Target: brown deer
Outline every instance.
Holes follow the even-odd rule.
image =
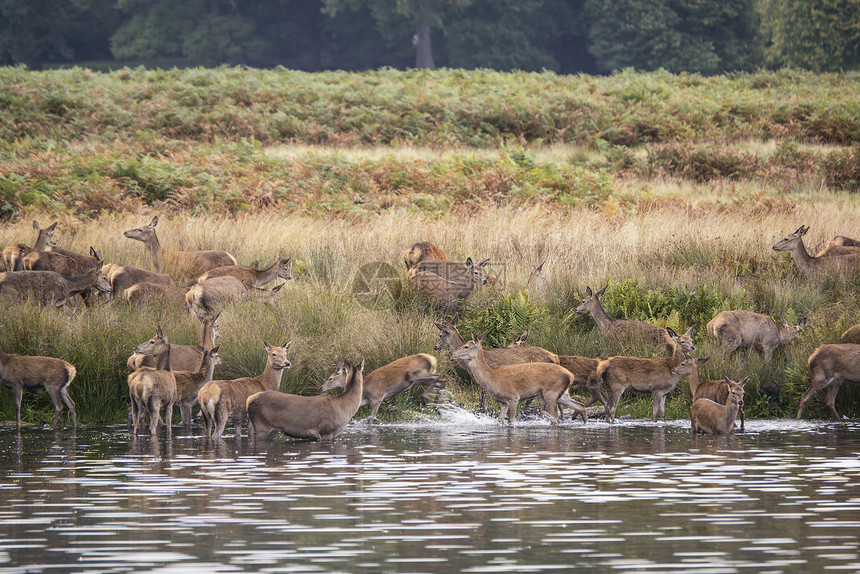
[[[284,259],[279,256],[271,266],[263,270],[257,270],[251,267],[245,266],[233,265],[223,266],[212,269],[203,274],[198,279],[198,283],[214,277],[231,276],[237,278],[248,288],[260,288],[277,279],[281,278],[287,281],[291,279],[290,263],[291,258]]]
[[[749,377],[737,383],[726,376],[722,382],[726,398],[720,403],[708,398],[700,398],[695,400],[691,407],[691,429],[693,433],[706,433],[728,435],[733,431],[739,408],[743,407],[744,385]]]
[[[336,396],[304,396],[282,393],[272,389],[254,394],[247,398],[245,407],[248,414],[248,429],[249,439],[255,441],[258,437],[262,440],[268,440],[275,431],[279,431],[288,436],[305,439],[331,441],[338,437],[343,431],[360,406],[363,392],[363,378],[362,373],[364,361],[357,367],[343,361],[336,372],[345,380],[343,393]]]
[[[525,342],[529,334],[530,334],[528,330],[526,330],[514,341],[510,343],[507,347],[509,349],[522,347]]]
[[[37,238],[32,248],[24,244],[14,244],[6,247],[3,252],[2,258],[8,272],[25,270],[22,263],[23,258],[30,253],[36,251],[43,251],[49,247],[57,246],[58,241],[53,233],[58,223],[56,222],[44,229],[39,226],[38,222],[34,220],[33,227],[37,232]]]
[[[700,372],[699,365],[709,360],[709,357],[692,358],[693,366],[688,378],[693,402],[694,401],[701,398],[707,398],[719,404],[724,404],[726,400],[726,396],[730,391],[723,380],[712,380],[702,379]],[[741,422],[741,430],[743,431],[745,427],[745,417],[742,405],[738,412]],[[743,385],[748,381],[750,377],[746,377],[741,383],[733,383]],[[740,391],[743,398],[743,387]]]
[[[211,350],[214,346],[215,339],[221,337],[217,322],[220,313],[213,317],[199,318],[201,323],[201,330],[200,343],[195,345],[185,345],[171,344],[171,362],[174,371],[186,371],[193,372],[199,369],[204,356],[200,348]],[[127,360],[127,367],[133,371],[143,366],[156,367],[156,360],[154,356],[134,352]]]
[[[545,261],[537,266],[532,265],[530,273],[526,283],[525,289],[529,294],[531,296],[535,296],[546,291],[549,286],[548,281],[542,272]]]
[[[176,281],[169,275],[146,270],[131,266],[111,264],[110,269],[105,270],[105,274],[111,286],[113,294],[117,297],[121,297],[126,290],[137,284],[148,283],[165,286],[171,288],[179,287]]]
[[[120,300],[127,303],[138,303],[149,302],[157,300],[177,305],[186,305],[186,296],[191,287],[171,286],[163,285],[147,282],[135,284],[128,288],[122,291]]]
[[[30,271],[54,271],[68,277],[74,277],[86,272],[93,266],[101,265],[103,259],[101,250],[97,251],[91,246],[89,255],[83,255],[67,250],[61,252],[54,250],[34,251],[26,255],[22,261],[24,269]],[[102,291],[95,286],[80,294],[87,305],[92,305]]]
[[[150,421],[150,434],[154,439],[161,416],[161,409],[165,409],[165,426],[168,437],[171,433],[173,407],[176,400],[176,382],[171,363],[171,346],[159,325],[156,330],[156,336],[135,348],[134,353],[156,356],[156,367],[141,367],[129,375],[128,380],[133,428],[133,435],[137,436],[143,417],[148,413]]]
[[[404,253],[404,260],[407,270],[411,269],[423,260],[447,260],[446,256],[438,247],[431,243],[427,242],[416,242]]]
[[[826,344],[817,348],[810,356],[807,363],[811,376],[809,388],[803,393],[796,418],[800,420],[806,404],[813,395],[826,387],[825,403],[829,407],[833,417],[837,419],[840,418],[835,407],[835,400],[842,382],[847,381],[860,384],[860,344]]]
[[[370,423],[375,419],[379,407],[383,400],[393,397],[416,385],[424,386],[425,390],[421,397],[424,404],[430,403],[434,391],[438,392],[445,385],[439,376],[435,373],[437,361],[434,356],[422,353],[401,358],[376,369],[364,377],[362,396],[360,406],[371,404],[371,410],[369,419]],[[344,370],[339,369],[326,380],[322,387],[322,392],[345,387],[348,379]]]
[[[860,344],[860,324],[851,327],[845,331],[842,335],[840,339],[841,343],[847,343]]]
[[[583,315],[590,314],[594,319],[599,331],[607,338],[634,340],[656,345],[664,345],[664,351],[666,355],[672,355],[674,348],[674,344],[667,334],[667,330],[648,323],[627,319],[610,317],[603,308],[600,300],[607,288],[606,286],[596,293],[592,292],[591,287],[586,287],[586,297],[580,305],[574,310],[576,314]],[[694,327],[690,327],[679,339],[686,353],[692,352],[695,348],[692,339]]]
[[[726,354],[730,354],[739,348],[746,347],[754,348],[763,354],[765,361],[770,361],[776,348],[790,343],[795,339],[806,324],[806,318],[802,318],[795,327],[783,321],[783,327],[778,327],[773,319],[766,315],[744,310],[722,311],[707,324],[706,329],[709,336],[717,340]]]
[[[821,257],[812,257],[807,251],[802,238],[809,231],[809,226],[801,226],[792,234],[772,246],[773,251],[790,251],[797,266],[807,279],[819,278],[824,275],[840,274],[847,277],[852,277],[860,273],[860,253],[845,255]]]
[[[449,311],[457,310],[461,307],[464,300],[469,297],[476,287],[486,285],[488,280],[484,273],[484,268],[489,261],[488,259],[475,266],[472,259],[468,258],[465,264],[455,262],[439,260],[426,260],[420,262],[407,273],[410,284],[433,304]]]
[[[844,236],[836,236],[829,240],[823,249],[816,255],[817,257],[826,256],[849,254],[860,250],[860,241]]]
[[[263,340],[268,356],[264,372],[256,377],[247,377],[231,380],[213,380],[202,386],[198,394],[198,400],[207,436],[220,439],[230,418],[235,421],[237,438],[241,437],[241,424],[247,418],[246,403],[248,397],[259,392],[278,389],[283,372],[292,365],[286,358],[286,352],[293,341],[288,342],[281,347],[272,346]]]
[[[39,356],[32,356],[4,353],[0,348],[0,379],[5,387],[13,391],[16,408],[16,427],[19,431],[21,427],[21,408],[23,389],[28,389],[42,387],[47,391],[54,408],[54,415],[51,425],[51,429],[55,429],[63,408],[63,403],[68,407],[72,422],[72,428],[76,428],[76,417],[75,404],[69,394],[69,388],[76,375],[76,370],[74,366],[66,361],[55,358]]]
[[[678,340],[679,336],[672,329],[666,328],[667,333],[675,343],[672,356],[657,359],[622,356],[615,356],[600,362],[597,368],[597,374],[605,385],[609,387],[609,396],[606,405],[606,414],[608,422],[614,422],[616,409],[622,395],[628,388],[637,392],[650,393],[652,397],[653,421],[657,420],[658,416],[665,419],[665,398],[676,386],[680,377],[689,373],[692,368],[692,362],[683,363],[687,356]]]
[[[186,306],[189,311],[199,315],[205,315],[218,310],[228,303],[234,301],[242,301],[254,298],[259,300],[271,307],[276,305],[276,297],[284,284],[278,285],[271,289],[259,289],[252,287],[246,287],[242,281],[231,275],[211,278],[193,285],[186,295]]]
[[[223,362],[218,353],[219,347],[208,349],[198,345],[198,349],[202,354],[202,363],[197,371],[173,370],[176,384],[176,401],[179,405],[181,418],[183,427],[190,428],[192,407],[197,402],[198,392],[202,386],[212,380],[215,366]]]
[[[466,343],[452,353],[452,358],[464,365],[477,385],[485,389],[491,397],[502,405],[499,418],[504,425],[506,412],[509,424],[513,423],[519,401],[531,398],[537,398],[541,405],[548,413],[553,425],[558,424],[560,404],[573,408],[587,422],[587,414],[583,405],[572,400],[567,393],[574,379],[573,375],[566,369],[554,363],[532,363],[509,365],[493,368],[487,362],[482,343],[487,333]]]
[[[11,273],[0,273],[0,294],[9,296],[19,300],[34,299],[45,305],[52,304],[56,307],[66,309],[66,302],[76,295],[87,291],[94,287],[103,292],[110,293],[110,287],[105,278],[100,272],[100,261],[99,265],[80,275],[73,277],[67,277],[52,271],[22,271]]]
[[[155,228],[158,222],[158,218],[156,215],[147,226],[129,230],[124,232],[125,237],[143,242],[146,250],[156,271],[162,273],[166,270],[173,270],[178,273],[184,282],[195,282],[200,275],[211,269],[226,265],[237,265],[236,259],[227,252],[219,250],[179,251],[169,251],[162,247],[158,239]]]

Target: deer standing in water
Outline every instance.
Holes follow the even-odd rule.
[[[197,371],[203,359],[203,352],[200,348],[210,350],[214,348],[215,339],[221,337],[217,322],[220,313],[212,317],[206,317],[200,318],[201,328],[200,341],[199,345],[185,345],[171,344],[171,362],[174,371]],[[127,365],[130,370],[135,370],[143,366],[152,367],[156,366],[155,356],[135,352],[127,359]]]
[[[128,376],[128,382],[131,401],[131,412],[133,424],[133,435],[137,436],[143,417],[148,413],[150,420],[150,434],[154,439],[161,416],[161,408],[165,409],[165,426],[168,437],[171,433],[173,406],[176,400],[176,381],[171,367],[170,346],[169,341],[158,325],[155,337],[133,349],[136,354],[154,355],[156,359],[156,367],[140,367]]]
[[[173,370],[176,383],[176,401],[179,405],[183,428],[190,428],[192,407],[197,401],[199,391],[202,386],[212,380],[215,366],[222,362],[218,351],[219,347],[208,349],[198,345],[198,349],[202,354],[202,362],[199,369],[195,371],[181,370]]]
[[[838,391],[843,381],[860,383],[860,344],[826,344],[817,348],[810,356],[807,363],[811,376],[809,387],[802,395],[796,419],[801,419],[806,404],[814,394],[821,390],[826,389],[825,403],[829,408],[834,419],[840,418],[835,407],[835,402]]]
[[[700,374],[699,365],[709,360],[709,357],[702,357],[698,358],[692,358],[693,366],[688,378],[693,402],[701,398],[707,398],[719,404],[725,404],[727,395],[731,392],[731,388],[726,386],[726,383],[722,380],[712,380],[702,379]],[[745,417],[743,409],[741,404],[738,410],[741,422],[741,429],[743,432],[745,425]],[[740,385],[740,394],[743,398],[743,386],[750,377],[747,377],[739,383],[732,383],[735,385]]]
[[[691,429],[693,433],[730,434],[734,428],[738,410],[743,407],[743,387],[749,377],[739,382],[733,381],[726,376],[723,382],[726,397],[723,402],[719,403],[707,398],[700,398],[694,401],[691,407]]]

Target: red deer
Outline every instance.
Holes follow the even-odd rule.
[[[514,341],[508,345],[507,349],[517,348],[523,346],[529,334],[529,330],[526,330]]]
[[[198,392],[202,386],[212,380],[215,366],[222,362],[218,352],[219,347],[208,349],[198,345],[198,349],[202,354],[202,362],[198,370],[194,371],[180,370],[173,370],[176,384],[176,401],[179,405],[181,418],[183,427],[190,428],[192,407],[197,402]]]
[[[110,268],[105,270],[104,272],[110,284],[113,294],[118,298],[123,296],[126,290],[137,284],[148,283],[164,286],[168,288],[174,288],[178,287],[176,281],[169,275],[146,270],[131,266],[110,264]]]
[[[2,255],[5,266],[8,272],[24,270],[22,261],[25,256],[32,252],[39,251],[43,251],[49,247],[57,246],[58,241],[53,232],[57,225],[57,222],[44,229],[39,226],[38,222],[34,220],[33,227],[37,232],[37,239],[32,248],[24,244],[14,244],[6,247]]]
[[[693,366],[689,376],[689,383],[693,401],[702,398],[707,398],[719,404],[725,404],[726,397],[730,391],[723,380],[703,380],[700,374],[699,365],[709,360],[709,357],[692,358]],[[741,430],[744,431],[745,421],[744,411],[741,405],[738,411],[741,422]],[[746,377],[741,383],[733,383],[743,385],[750,377]],[[743,387],[740,391],[743,398]]]
[[[101,291],[106,293],[110,292],[110,288],[105,277],[100,273],[101,261],[97,266],[82,274],[74,277],[67,277],[52,271],[25,271],[0,273],[0,294],[7,295],[19,300],[34,299],[45,305],[52,304],[56,307],[66,309],[67,300],[94,287]]]
[[[841,343],[847,343],[860,344],[860,324],[851,327],[845,331],[842,335],[840,339]]]
[[[801,226],[792,234],[777,243],[771,248],[775,251],[790,251],[797,266],[807,279],[819,278],[824,275],[839,274],[849,277],[856,276],[860,270],[860,253],[846,255],[819,257],[810,256],[806,249],[802,238],[809,230],[809,226]]]
[[[813,395],[819,391],[826,388],[825,404],[829,407],[834,418],[840,418],[835,407],[835,400],[842,382],[847,381],[860,384],[860,344],[826,344],[817,348],[810,356],[807,363],[811,376],[809,388],[802,395],[796,419],[801,419],[806,404]]]
[[[805,325],[806,319],[802,318],[795,327],[783,321],[783,327],[778,327],[773,319],[766,315],[743,310],[722,311],[708,323],[706,329],[709,336],[717,340],[726,354],[731,354],[738,348],[751,347],[763,353],[765,361],[770,361],[775,349],[779,346],[788,344],[794,340]]]
[[[248,414],[248,432],[250,440],[268,440],[275,431],[279,431],[288,436],[305,439],[331,441],[341,434],[359,407],[362,401],[363,381],[362,373],[364,362],[356,367],[344,361],[337,369],[345,381],[345,390],[338,396],[303,396],[283,393],[273,390],[259,392],[248,397],[245,407]]]
[[[547,280],[543,274],[542,271],[545,261],[537,266],[531,265],[531,271],[526,283],[525,289],[529,294],[531,296],[535,296],[546,291],[549,285]]]
[[[137,436],[143,417],[148,413],[150,420],[150,436],[155,437],[161,417],[161,409],[165,409],[165,426],[168,437],[171,433],[173,406],[176,400],[176,381],[171,366],[169,341],[159,326],[156,330],[156,336],[134,349],[135,353],[155,356],[157,367],[141,367],[129,375],[128,380],[133,426],[133,435]]]
[[[420,242],[412,244],[404,255],[404,260],[407,270],[411,269],[423,260],[445,260],[447,259],[443,252],[438,247],[431,243],[427,242]]]
[[[476,266],[469,257],[465,264],[441,260],[424,260],[409,270],[408,277],[410,284],[433,304],[448,310],[456,310],[460,308],[463,302],[476,288],[487,284],[487,278],[484,273],[484,268],[490,260],[483,261]]]
[[[860,251],[860,241],[844,236],[835,236],[827,242],[825,246],[816,256],[818,257],[827,256],[848,254]]]
[[[734,427],[738,411],[743,405],[743,387],[748,378],[736,383],[726,376],[723,382],[726,398],[722,404],[707,398],[700,398],[694,401],[691,407],[691,428],[693,433],[706,433],[727,435],[731,433]]]
[[[284,259],[279,256],[269,268],[262,270],[257,270],[249,266],[229,265],[215,268],[208,271],[198,278],[198,283],[214,277],[229,276],[237,278],[248,288],[260,288],[277,279],[281,278],[287,281],[291,279],[290,263],[291,258]]]
[[[101,266],[103,260],[101,250],[97,251],[90,246],[90,255],[87,256],[66,250],[60,252],[56,250],[34,251],[26,255],[22,261],[24,269],[30,271],[53,271],[68,277],[74,277],[86,272],[92,267],[97,265]],[[90,290],[80,293],[84,301],[88,306],[94,302],[102,290],[94,286]]]
[[[186,295],[186,306],[189,311],[199,315],[209,314],[220,309],[229,302],[257,299],[271,307],[275,305],[277,293],[281,290],[283,284],[278,285],[271,289],[260,289],[252,287],[246,287],[242,281],[231,275],[211,278],[193,285]]]
[[[190,287],[170,286],[146,282],[137,283],[122,291],[120,300],[127,303],[136,303],[151,302],[156,300],[177,305],[185,305],[187,294],[190,289]]]
[[[215,339],[220,337],[220,332],[216,322],[220,314],[213,317],[200,318],[201,326],[200,344],[186,345],[171,344],[171,363],[174,371],[197,371],[203,359],[203,352],[199,349],[213,349]],[[143,366],[152,367],[156,366],[155,356],[135,352],[128,358],[127,363],[128,368],[133,371]]]

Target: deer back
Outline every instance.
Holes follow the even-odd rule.
[[[429,242],[417,242],[408,248],[404,255],[404,262],[408,270],[414,267],[419,263],[426,260],[448,260],[442,250],[435,245]]]

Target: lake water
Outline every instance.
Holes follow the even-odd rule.
[[[555,429],[542,422],[526,422],[510,427],[465,413],[447,412],[438,420],[372,427],[354,422],[336,442],[327,444],[279,440],[261,449],[229,436],[218,444],[176,431],[171,440],[130,439],[124,426],[78,428],[78,432],[0,428],[0,573],[21,572],[527,572],[557,571],[711,573],[754,572],[860,572],[860,422],[747,421],[747,432],[729,437],[691,437],[687,421],[656,423],[641,421],[566,423]]]

